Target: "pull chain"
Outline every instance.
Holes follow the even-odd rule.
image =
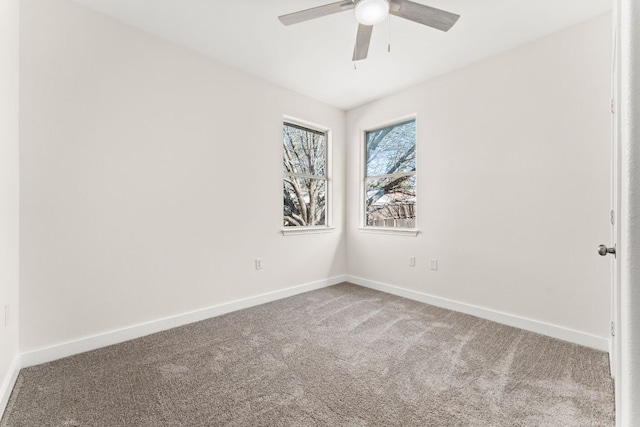
[[[389,15],[388,18],[388,53],[392,52],[391,51],[391,15]]]

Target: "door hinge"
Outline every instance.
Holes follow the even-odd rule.
[[[616,211],[612,210],[610,212],[610,221],[611,225],[615,225],[615,212]]]
[[[615,328],[615,322],[611,321],[610,326],[611,332],[611,336],[615,337],[616,333]]]
[[[615,99],[611,99],[610,104],[610,108],[611,114],[615,114]]]

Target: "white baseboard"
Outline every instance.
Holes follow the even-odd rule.
[[[16,368],[10,384],[2,384],[3,387],[9,387],[9,394],[15,382],[19,369],[52,361],[84,352],[119,343],[176,327],[295,295],[330,286],[346,281],[354,284],[392,294],[511,326],[603,351],[608,352],[610,343],[608,339],[546,323],[422,293],[354,276],[345,275],[288,288],[214,306],[96,335],[87,337],[24,353],[15,362]],[[1,388],[0,398],[5,399],[5,388]],[[1,405],[4,400],[0,400]]]
[[[20,356],[16,355],[13,361],[5,378],[0,386],[0,418],[2,418],[7,405],[11,394],[14,387],[21,367],[20,360]]]
[[[347,281],[354,284],[391,294],[426,303],[432,305],[475,316],[484,319],[544,335],[572,343],[607,352],[609,351],[610,339],[596,336],[582,332],[514,315],[430,295],[354,276],[347,276]]]
[[[24,353],[21,356],[21,367],[28,367],[52,361],[84,352],[123,342],[180,326],[214,317],[231,312],[270,302],[295,295],[337,284],[347,280],[347,276],[337,276],[328,279],[292,287],[206,308],[116,330],[63,343],[53,346]]]

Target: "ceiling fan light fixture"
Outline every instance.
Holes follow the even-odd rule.
[[[383,21],[389,15],[389,4],[388,0],[359,0],[355,6],[355,15],[356,19],[360,24],[367,25],[374,25]]]

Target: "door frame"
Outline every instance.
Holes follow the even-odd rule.
[[[618,329],[619,354],[615,356],[616,372],[616,426],[629,426],[640,419],[640,374],[640,3],[636,0],[616,0],[619,10],[619,21],[613,21],[620,33],[620,85],[618,92],[620,103],[620,123],[616,130],[620,136],[620,238],[618,256],[620,260],[620,292],[617,298],[620,322]]]

